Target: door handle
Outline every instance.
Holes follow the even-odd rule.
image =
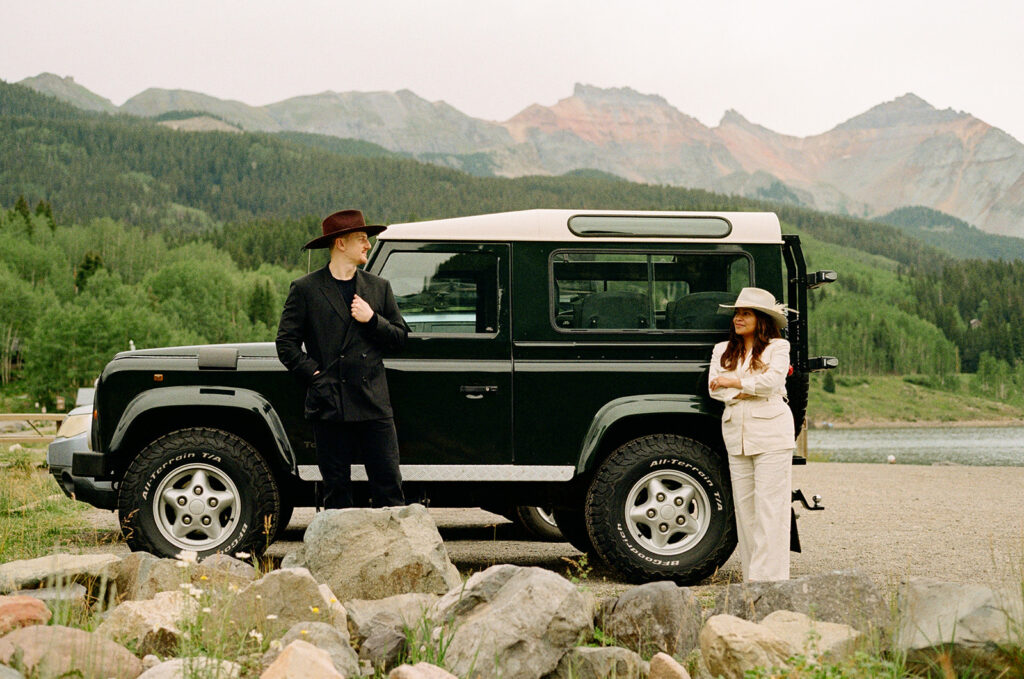
[[[476,400],[483,398],[484,394],[495,393],[499,390],[496,385],[463,385],[459,387],[459,392],[465,394],[466,398]]]

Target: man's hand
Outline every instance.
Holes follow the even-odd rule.
[[[357,321],[363,323],[370,321],[374,314],[374,312],[370,306],[362,298],[355,294],[353,300],[351,307],[351,316]]]

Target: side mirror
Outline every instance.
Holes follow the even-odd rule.
[[[835,282],[838,277],[836,272],[832,270],[821,270],[807,275],[807,289],[814,289],[826,284]]]

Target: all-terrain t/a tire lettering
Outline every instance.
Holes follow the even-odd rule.
[[[732,554],[736,541],[733,507],[725,461],[710,448],[694,440],[674,434],[657,434],[634,439],[615,450],[600,467],[587,494],[586,517],[589,534],[595,549],[602,558],[633,581],[672,579],[680,583],[695,583],[712,574]]]
[[[217,429],[193,428],[176,431],[159,438],[141,451],[128,468],[121,486],[118,500],[120,521],[126,540],[133,551],[147,551],[161,556],[172,557],[183,551],[195,551],[200,558],[217,552],[260,551],[276,533],[281,511],[280,495],[273,474],[263,457],[250,445],[235,435]]]

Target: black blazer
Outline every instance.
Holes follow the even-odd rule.
[[[366,324],[354,320],[327,266],[292,282],[279,324],[276,346],[280,361],[307,384],[305,418],[339,421],[358,421],[393,417],[382,358],[384,353],[396,351],[404,345],[409,329],[401,315],[388,281],[360,269],[356,271],[355,292],[374,310],[374,317]]]

